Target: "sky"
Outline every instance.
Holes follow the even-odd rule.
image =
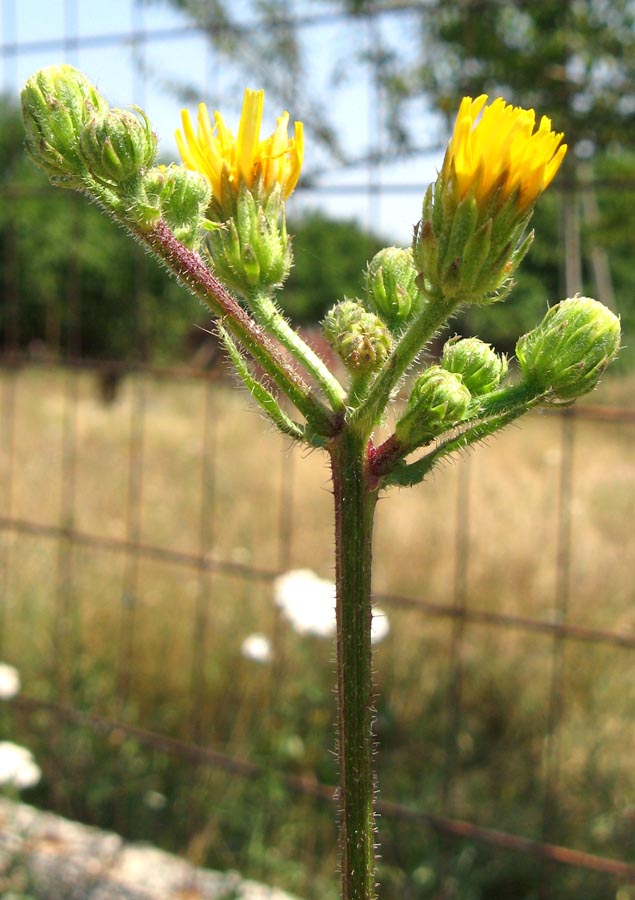
[[[192,28],[189,19],[164,3],[136,3],[131,0],[1,0],[2,91],[16,98],[26,78],[41,66],[62,62],[74,64],[98,85],[112,105],[127,106],[136,103],[145,109],[160,140],[160,152],[164,158],[178,160],[173,134],[180,121],[181,102],[166,86],[172,83],[195,85],[204,100],[213,83],[215,94],[223,96],[224,82],[230,87],[205,39]],[[329,167],[315,182],[319,190],[298,189],[289,204],[289,212],[317,207],[338,218],[354,218],[363,226],[391,242],[406,245],[411,241],[413,223],[419,218],[422,195],[441,163],[440,151],[405,160],[347,169]],[[310,84],[329,107],[329,113],[346,149],[354,156],[362,156],[378,144],[377,116],[370,80],[359,70],[346,73],[346,62],[352,42],[358,47],[367,39],[359,24],[336,20],[310,29]],[[323,160],[318,149],[307,144],[305,166],[308,170],[321,168]],[[432,119],[419,109],[417,125],[423,134],[435,131]],[[271,131],[280,112],[265,105],[264,131]],[[250,0],[235,0],[233,10],[248,17]],[[230,110],[222,109],[228,122],[236,124],[238,106],[232,101]],[[332,71],[334,61],[340,66],[337,90],[333,90]],[[403,28],[403,19],[384,23],[384,28]],[[135,59],[142,61],[147,73],[144,77]],[[133,40],[141,32],[145,32],[145,40]],[[422,136],[421,145],[432,143]],[[404,35],[396,34],[401,43]]]

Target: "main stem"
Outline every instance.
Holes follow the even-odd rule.
[[[371,649],[371,576],[373,519],[377,493],[371,490],[367,470],[366,439],[346,428],[334,441],[331,451],[335,506],[338,728],[338,752],[340,775],[339,801],[340,805],[339,839],[342,880],[342,900],[375,900],[374,799],[375,783],[373,769],[373,695]]]

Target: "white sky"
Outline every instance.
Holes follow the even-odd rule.
[[[145,108],[160,139],[160,153],[169,158],[177,158],[173,133],[180,120],[180,102],[153,79],[144,79],[133,64],[132,42],[104,44],[97,39],[104,35],[129,35],[141,28],[162,34],[146,41],[140,51],[150,70],[165,79],[199,86],[203,98],[212,78],[215,91],[222,93],[222,75],[214,66],[214,58],[203,37],[195,33],[173,36],[173,32],[190,25],[188,19],[160,2],[141,7],[132,0],[76,0],[3,0],[0,38],[2,43],[2,90],[16,97],[27,76],[42,66],[63,61],[73,63],[98,84],[113,106],[137,103]],[[419,217],[423,191],[441,163],[439,152],[392,164],[385,163],[371,171],[368,167],[325,172],[317,183],[328,191],[322,193],[298,189],[289,205],[319,207],[336,217],[353,218],[391,242],[409,244],[414,223]],[[362,155],[376,145],[377,131],[369,79],[361,69],[353,71],[333,92],[328,78],[334,61],[345,62],[350,45],[367,40],[360,25],[339,21],[311,28],[310,80],[321,97],[328,100],[330,114],[345,147],[354,155]],[[417,142],[423,146],[434,143],[437,132],[423,110],[419,110],[417,128],[435,134]],[[306,149],[306,169],[317,168],[321,163],[319,151],[309,143]],[[249,15],[249,0],[236,0],[232,10]],[[273,128],[275,117],[281,111],[265,107],[265,119]],[[389,29],[403,27],[403,19],[383,24]],[[14,52],[13,44],[21,45],[19,53]],[[231,109],[225,116],[232,123]]]

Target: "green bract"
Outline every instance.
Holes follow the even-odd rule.
[[[219,226],[209,232],[208,247],[217,274],[230,286],[242,293],[248,295],[255,291],[278,287],[285,281],[291,266],[291,248],[286,229],[284,210],[284,200],[280,186],[276,184],[266,198],[262,191],[251,190],[245,185],[240,186],[231,217],[224,219],[216,216],[214,203],[210,209],[212,220]]]
[[[421,220],[416,227],[413,248],[414,259],[419,273],[419,285],[422,290],[455,303],[488,304],[505,298],[513,285],[512,276],[533,241],[533,232],[526,232],[532,209],[519,211],[515,194],[501,201],[500,189],[495,190],[487,202],[478,202],[474,189],[470,189],[464,197],[460,197],[457,181],[450,171],[429,186],[424,197]]]
[[[552,307],[539,325],[534,329],[520,338],[516,346],[516,355],[525,380],[542,392],[551,392],[547,402],[568,402],[592,390],[597,384],[608,364],[616,355],[620,346],[620,321],[606,306],[588,297],[577,296],[561,302]]]

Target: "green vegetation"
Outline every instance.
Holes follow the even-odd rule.
[[[2,562],[9,566],[3,657],[20,669],[24,695],[56,700],[258,762],[270,773],[262,779],[246,779],[151,749],[136,740],[4,706],[1,712],[7,737],[32,749],[46,777],[24,800],[184,853],[196,863],[240,870],[244,876],[275,883],[309,900],[337,900],[333,804],[287,793],[276,773],[286,772],[335,784],[333,668],[331,641],[297,634],[277,615],[268,578],[244,580],[228,571],[200,572],[143,556],[135,571],[123,554],[88,546],[71,547],[42,536],[5,533]],[[289,465],[287,440],[263,429],[241,395],[220,384],[175,383],[143,377],[127,378],[115,403],[102,406],[91,375],[77,376],[75,527],[82,531],[122,540],[130,533],[127,512],[129,431],[145,406],[142,492],[139,509],[140,542],[187,553],[201,550],[200,511],[204,506],[215,559],[265,570],[308,567],[330,578],[331,507],[323,461],[316,455],[296,461],[292,495],[280,494],[280,478]],[[381,599],[392,632],[375,650],[381,798],[541,839],[553,636],[466,622],[458,643],[461,649],[461,716],[456,724],[447,699],[456,689],[449,657],[456,626],[446,619]],[[378,511],[376,593],[416,597],[423,602],[453,604],[457,553],[464,562],[468,608],[553,621],[559,600],[555,577],[562,424],[556,415],[536,415],[457,466],[447,468],[421,490],[395,493]],[[559,778],[546,834],[554,842],[633,862],[632,726],[635,703],[630,650],[569,641],[564,650]],[[580,422],[575,425],[569,620],[581,626],[632,632],[633,508],[632,424]],[[551,865],[528,856],[440,836],[425,826],[384,816],[379,821],[383,851],[379,875],[385,900],[424,900],[442,895],[468,900],[535,900],[543,890],[560,900],[605,900],[619,889],[610,877]],[[15,385],[15,419],[14,516],[56,526],[62,518],[63,411],[68,400],[68,372],[27,370],[4,376],[3,389]],[[259,664],[240,655],[243,638],[258,630],[273,639],[274,662]],[[608,379],[591,402],[633,403],[633,380]],[[468,533],[457,543],[457,501],[467,481]],[[211,403],[212,460],[204,449],[205,403]],[[279,537],[280,516],[291,518],[291,540]]]

